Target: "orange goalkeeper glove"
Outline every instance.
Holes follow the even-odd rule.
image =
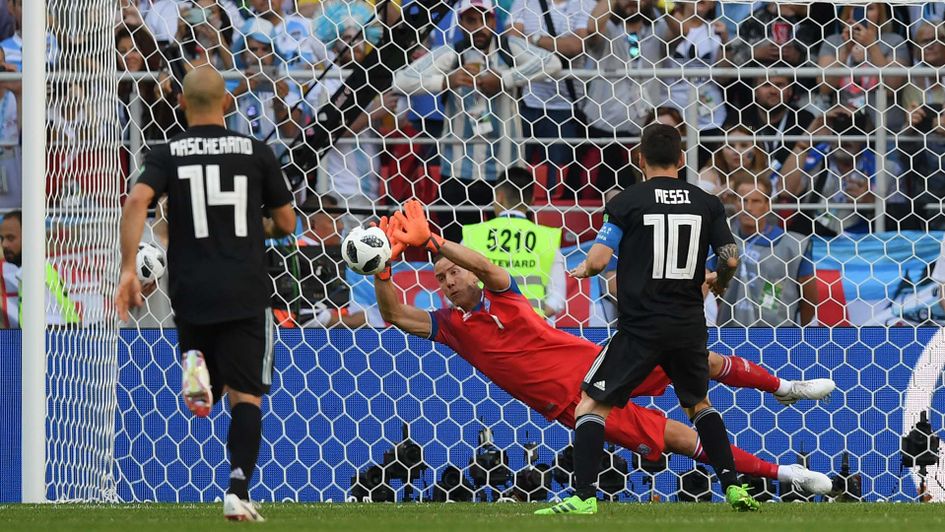
[[[391,247],[391,257],[384,270],[383,270],[375,276],[384,281],[391,279],[391,266],[392,262],[399,260],[406,246],[397,236],[398,230],[403,226],[393,217],[389,219],[387,216],[382,216],[377,226],[384,232],[388,239]]]
[[[395,212],[394,218],[401,227],[395,233],[398,240],[411,246],[424,248],[437,255],[445,239],[431,231],[423,206],[419,201],[411,200],[404,205],[403,212]]]

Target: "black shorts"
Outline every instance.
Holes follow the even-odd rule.
[[[269,393],[273,372],[274,353],[273,342],[274,325],[271,311],[267,310],[256,317],[211,324],[193,324],[176,318],[179,345],[182,353],[191,350],[202,351],[209,371],[214,401],[218,401],[222,396],[226,386],[236,391],[261,396]]]
[[[626,405],[632,393],[650,374],[657,365],[661,366],[673,384],[676,395],[683,407],[693,407],[707,396],[709,375],[708,352],[704,343],[687,348],[673,347],[664,349],[639,340],[624,331],[619,330],[602,349],[586,376],[581,388],[596,401],[618,407]]]

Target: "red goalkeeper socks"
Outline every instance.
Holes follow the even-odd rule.
[[[778,480],[778,465],[763,460],[733,445],[731,447],[735,465],[735,470],[739,473],[753,476]],[[697,441],[696,452],[694,458],[700,462],[708,463],[708,458],[703,449],[701,443]]]
[[[723,356],[723,366],[721,372],[713,379],[731,387],[752,388],[771,393],[778,391],[781,380],[760,366],[750,361],[734,355]]]

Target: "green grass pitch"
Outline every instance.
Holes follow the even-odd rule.
[[[530,515],[540,504],[302,504],[263,504],[262,513],[269,520],[265,523],[230,523],[223,520],[221,504],[29,505],[0,505],[0,531],[34,531],[211,532],[220,530],[233,531],[244,527],[253,530],[299,532],[311,530],[366,532],[397,531],[481,531],[507,532],[602,531],[769,532],[832,532],[880,530],[884,532],[945,530],[945,506],[938,504],[895,504],[877,503],[855,504],[767,504],[757,513],[736,513],[721,504],[602,504],[600,513],[594,516],[542,517]]]

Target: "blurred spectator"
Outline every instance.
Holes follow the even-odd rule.
[[[10,302],[12,294],[16,294],[15,308],[8,308],[4,317],[9,327],[18,328],[21,314],[20,302],[25,295],[21,289],[22,273],[22,212],[12,211],[4,215],[0,227],[0,244],[5,262],[3,279],[4,301]],[[45,269],[46,302],[45,307],[47,324],[52,325],[78,324],[80,320],[78,309],[74,301],[70,299],[64,280],[54,266],[47,262]]]
[[[253,16],[243,22],[241,26],[236,27],[233,38],[232,47],[237,68],[244,68],[245,64],[242,61],[241,54],[248,47],[247,38],[252,35],[265,36],[265,41],[270,41],[274,44],[276,36],[275,25],[264,17]]]
[[[22,118],[22,81],[0,81],[0,208],[19,208],[22,204],[22,162],[20,142]],[[16,68],[5,61],[4,52],[0,48],[0,71],[7,72],[15,72]]]
[[[809,238],[783,230],[772,217],[771,208],[772,187],[766,176],[756,176],[733,184],[742,201],[742,208],[737,219],[735,234],[743,250],[741,263],[734,279],[719,303],[718,325],[723,326],[766,326],[809,325],[814,319],[818,296]],[[714,263],[708,266],[714,270]]]
[[[444,96],[438,92],[432,94],[421,92],[406,96],[405,117],[409,122],[409,126],[424,139],[439,139],[443,133],[444,121],[443,110]],[[454,42],[456,21],[453,11],[447,11],[425,40],[413,51],[410,62],[414,64],[424,55],[441,46],[452,46]],[[438,158],[439,152],[437,144],[423,144],[414,148],[423,166],[439,163]],[[423,4],[414,0],[410,0],[403,5],[405,13],[424,9]],[[405,132],[412,133],[408,128],[401,128]]]
[[[155,39],[159,44],[168,43],[174,41],[178,33],[180,20],[182,2],[179,0],[152,0],[151,4],[144,17],[144,21]]]
[[[289,138],[296,133],[289,119],[289,107],[298,100],[294,94],[295,100],[290,100],[290,85],[285,79],[280,79],[282,70],[269,33],[260,32],[248,35],[245,40],[245,49],[241,55],[241,60],[245,67],[245,78],[240,80],[233,94],[236,106],[236,113],[229,115],[228,128],[263,140],[271,138]],[[282,135],[276,130],[281,126],[291,130]]]
[[[22,70],[22,6],[24,0],[8,0],[15,24],[15,30],[13,35],[0,42],[0,48],[3,48],[6,55],[6,62],[15,66],[19,72]],[[47,30],[46,41],[46,52],[47,62],[50,66],[54,66],[57,62],[59,54],[59,44],[53,32]]]
[[[138,5],[138,0],[119,0],[119,11],[116,15],[116,26],[136,27],[144,25],[144,19]],[[2,5],[6,4],[7,0],[0,0],[0,14],[6,9]]]
[[[291,326],[297,323],[304,327],[330,327],[341,324],[351,329],[365,325],[365,314],[361,308],[350,307],[350,292],[343,276],[341,251],[342,233],[341,217],[335,212],[328,212],[338,208],[338,202],[332,195],[310,196],[303,205],[302,210],[309,213],[303,234],[297,239],[298,253],[285,253],[283,259],[291,264],[297,261],[289,270],[292,274],[287,279],[276,277],[277,294],[274,303],[274,313],[281,326]],[[298,312],[296,317],[286,309],[295,307]],[[283,277],[288,273],[283,266],[281,270]]]
[[[421,92],[407,96],[403,96],[398,105],[398,115],[402,120],[397,129],[409,135],[416,133],[425,140],[442,138],[444,124],[443,107],[444,96],[440,94],[425,94]],[[445,45],[443,39],[441,30],[434,29],[424,42],[417,46],[411,54],[411,64],[404,68],[411,68],[417,64],[418,60],[436,47]],[[415,145],[412,150],[420,160],[419,167],[425,167],[432,164],[439,164],[438,156],[439,152],[437,143]],[[448,18],[453,19],[451,14]],[[439,36],[439,40],[434,39]]]
[[[16,26],[14,18],[10,8],[10,0],[0,0],[0,41],[1,41],[10,37],[16,32]]]
[[[234,26],[226,11],[214,0],[196,0],[194,4],[181,9],[182,25],[179,38],[191,68],[194,68],[208,64],[219,70],[228,70],[234,68],[234,62],[231,49],[234,33]]]
[[[62,81],[52,83],[51,93],[59,96],[51,100],[47,113],[47,133],[51,142],[84,142],[97,141],[105,134],[111,134],[111,121],[113,117],[99,117],[97,113],[105,113],[104,109],[94,106],[85,105],[90,101],[89,93],[100,89],[94,85],[77,81]],[[114,113],[114,108],[109,108],[109,113]]]
[[[526,159],[531,164],[549,164],[548,188],[553,189],[564,180],[565,172],[575,160],[575,147],[559,140],[577,138],[582,128],[575,114],[575,105],[579,103],[584,93],[582,83],[572,78],[558,81],[533,81],[524,88],[521,109],[523,129],[526,137],[538,139],[543,143],[529,143],[526,149]],[[527,38],[530,44],[556,54],[566,62],[575,62],[579,67],[584,50],[584,40],[587,36],[590,17],[595,5],[595,0],[515,0],[510,17],[513,34]],[[561,193],[573,197],[575,191],[562,188]],[[571,183],[572,188],[576,188],[577,184]]]
[[[313,29],[315,17],[321,0],[294,0],[295,6],[275,28],[277,50],[284,60],[291,65],[298,64],[299,69],[313,65],[322,64],[327,58],[327,51],[323,44],[315,38]]]
[[[242,52],[246,50],[247,46],[246,38],[253,35],[263,36],[265,41],[275,42],[275,26],[263,17],[255,17],[244,21],[241,26],[235,28],[231,47],[234,54],[237,68],[242,68],[245,66],[240,56]]]
[[[336,212],[330,212],[326,209],[338,209],[338,202],[333,196],[325,194],[319,197],[313,197],[308,205],[318,208],[308,215],[306,228],[302,235],[298,237],[298,246],[338,246],[342,243],[343,226],[341,218]]]
[[[902,165],[910,170],[899,182],[898,192],[916,202],[905,207],[905,212],[899,212],[899,219],[914,218],[915,213],[919,215],[919,224],[911,223],[908,227],[927,229],[927,225],[921,222],[925,217],[924,205],[928,203],[938,203],[945,195],[945,124],[942,111],[945,107],[945,87],[939,75],[921,76],[913,76],[903,90],[903,102],[909,112],[909,127],[904,131],[905,135],[919,137],[918,141],[900,141],[904,159]],[[921,23],[915,31],[917,48],[922,52],[918,59],[919,66],[940,68],[945,67],[945,23]],[[890,211],[895,213],[897,205]]]
[[[760,143],[769,158],[771,168],[777,182],[776,195],[784,191],[796,199],[805,189],[805,183],[799,167],[799,158],[803,158],[808,144],[800,144],[795,140],[778,140],[777,137],[809,135],[808,129],[814,121],[814,116],[808,111],[799,109],[794,105],[795,95],[795,83],[791,78],[784,76],[762,76],[754,80],[754,104],[742,110],[741,123],[746,124],[754,130],[756,136],[767,137]]]
[[[279,25],[283,19],[281,15],[282,11],[282,0],[247,0],[243,3],[250,8],[249,19],[258,18],[264,19],[270,23],[275,27]]]
[[[910,23],[910,34],[914,40],[918,39],[918,30],[924,25],[937,25],[945,20],[945,2],[923,2],[907,7]],[[916,44],[917,50],[921,50],[921,46]]]
[[[725,27],[725,38],[723,40],[727,45],[729,41],[729,36],[738,34],[738,28],[752,13],[753,2],[729,1],[718,2],[719,15],[718,19]]]
[[[463,207],[470,205],[487,206],[493,201],[492,183],[508,168],[517,164],[521,159],[519,146],[509,139],[521,136],[521,126],[511,91],[543,73],[556,74],[561,68],[560,61],[552,54],[517,37],[496,34],[493,0],[462,0],[457,11],[463,39],[458,45],[440,47],[394,75],[394,90],[408,95],[425,92],[431,94],[446,93],[445,113],[449,122],[445,127],[440,147],[443,179],[440,189],[441,201],[448,205]],[[456,212],[440,218],[444,237],[454,241],[459,241],[461,226],[482,221],[480,212]]]
[[[658,123],[672,126],[678,128],[685,144],[686,138],[686,129],[682,115],[676,108],[670,107],[659,107],[648,113],[643,126],[654,123]]]
[[[831,153],[836,144],[830,137],[836,138],[838,132],[843,132],[850,136],[864,136],[873,126],[869,116],[856,113],[854,109],[841,105],[837,105],[815,117],[808,125],[805,136],[820,137],[813,145],[806,139],[794,143],[794,147],[787,159],[780,175],[772,174],[772,179],[776,182],[781,179],[786,200],[794,200],[815,189],[818,185],[814,180],[824,167],[827,154]],[[886,152],[887,168],[898,168],[893,162],[897,160],[895,152]],[[789,224],[793,231],[805,232],[809,231],[796,224],[798,220],[791,220]],[[821,201],[821,197],[810,197],[811,201]],[[795,170],[785,170],[793,165]],[[827,136],[829,140],[822,138]]]
[[[823,39],[823,32],[819,25],[808,17],[808,6],[804,4],[792,4],[776,2],[766,2],[758,8],[739,26],[737,35],[728,45],[727,58],[736,65],[743,65],[752,61],[765,65],[770,65],[781,62],[794,66],[798,66],[807,61],[819,42]]]
[[[118,96],[121,104],[119,108],[119,119],[121,124],[123,141],[128,141],[131,135],[132,127],[139,128],[143,131],[148,126],[142,122],[143,116],[131,116],[129,106],[133,98],[137,97],[150,98],[153,103],[155,95],[154,83],[150,82],[150,91],[144,88],[144,82],[128,80],[119,82],[118,89]],[[142,48],[137,45],[131,32],[126,26],[118,26],[115,35],[115,42],[117,53],[117,70],[121,72],[141,72],[149,70]],[[140,34],[148,34],[145,29]],[[156,51],[152,48],[151,52]]]
[[[132,127],[140,128],[145,139],[159,139],[163,141],[181,127],[175,115],[176,100],[170,75],[166,72],[161,72],[158,83],[150,79],[120,81],[118,87],[120,121],[122,126],[122,139],[129,140]],[[163,64],[163,57],[157,48],[157,44],[146,26],[121,24],[116,28],[115,41],[117,56],[117,70],[127,72],[160,71]],[[131,116],[131,103],[137,96],[143,103],[141,116]]]
[[[877,154],[862,141],[846,141],[827,155],[822,173],[814,178],[813,190],[815,194],[810,201],[820,203],[826,200],[827,208],[814,213],[815,233],[827,236],[842,233],[865,233],[870,231],[872,220],[876,219],[874,209],[877,166]],[[892,184],[903,173],[903,169],[896,156],[886,156],[885,161],[886,171]],[[865,205],[862,209],[857,207]]]
[[[366,47],[376,45],[382,37],[383,28],[378,18],[374,17],[375,11],[373,2],[361,0],[331,1],[323,4],[314,23],[314,37],[326,50],[325,55],[338,65],[339,41],[345,33],[357,29],[362,33],[358,37],[363,44],[362,56],[367,51]]]
[[[726,137],[731,139],[715,150],[710,163],[700,169],[699,178],[699,186],[708,192],[714,194],[732,193],[729,183],[734,173],[742,168],[756,175],[762,175],[770,171],[770,165],[767,154],[750,138],[755,134],[747,126],[736,123],[730,123],[724,129]],[[736,140],[737,137],[750,137],[741,139]]]
[[[17,240],[20,233],[14,226],[19,220],[12,213],[5,216],[0,223],[0,248],[3,252],[0,258],[0,328],[5,329],[19,327],[19,302],[20,264],[11,261],[18,260],[17,256],[21,245]]]
[[[316,190],[321,194],[330,192],[340,200],[342,208],[349,210],[373,211],[373,206],[379,196],[379,134],[381,121],[392,114],[396,107],[397,97],[391,91],[372,102],[353,122],[348,124],[333,146],[321,156]],[[329,49],[337,67],[343,69],[362,61],[367,52],[367,46],[379,38],[379,22],[369,22],[374,8],[365,2],[353,2],[346,4],[335,3],[326,6],[321,18],[316,23],[316,33]],[[305,96],[313,111],[321,108],[342,85],[344,80],[334,76],[326,76]],[[367,212],[346,215],[343,222],[347,231],[360,224],[367,218]]]
[[[909,48],[903,36],[893,31],[892,6],[882,3],[871,3],[866,6],[846,6],[841,13],[841,32],[828,37],[821,46],[818,64],[823,67],[835,67],[839,66],[858,67],[911,66],[912,62]],[[826,76],[820,91],[828,96],[830,103],[835,103],[870,114],[876,124],[876,93],[879,83],[879,76],[860,75],[851,77],[837,76]],[[903,113],[891,106],[886,112],[886,125],[890,129],[898,132],[903,122]],[[883,86],[894,93],[905,81],[905,76],[885,76]]]
[[[530,170],[518,167],[509,168],[496,185],[494,208],[496,216],[491,221],[463,226],[463,244],[470,248],[483,254],[496,264],[507,269],[518,284],[521,291],[539,314],[551,319],[565,308],[567,296],[566,291],[565,260],[560,251],[561,228],[546,227],[528,220],[529,206],[533,204],[535,180]]]
[[[316,16],[319,11],[319,5],[322,0],[288,0],[286,1],[295,5],[294,9],[289,11],[290,13],[307,20],[312,21]]]
[[[724,24],[717,28],[704,19],[695,2],[678,2],[669,16],[665,17],[665,32],[660,39],[668,45],[666,57],[660,66],[668,68],[705,68],[714,66],[723,59],[723,41],[718,31],[724,30]],[[697,129],[707,135],[721,134],[721,125],[725,122],[727,112],[721,87],[713,79],[688,77],[684,78],[670,78],[665,81],[669,88],[663,90],[662,104],[676,107],[682,112],[690,106],[693,86],[695,86],[697,101],[695,105],[698,117]],[[700,5],[709,3],[699,1]]]
[[[599,70],[613,76],[607,79],[595,78],[589,82],[583,108],[588,124],[588,138],[601,139],[639,136],[648,112],[653,108],[652,83],[644,79],[626,76],[614,77],[620,72],[655,67],[654,59],[661,55],[660,51],[665,45],[659,35],[665,33],[665,20],[655,21],[657,13],[650,0],[599,0],[591,16],[589,33],[585,42],[588,58],[586,68]],[[629,157],[630,144],[615,141],[601,146],[601,164],[597,170],[596,189],[607,190],[615,186],[624,188],[634,183],[634,174]]]
[[[148,44],[136,42],[136,36],[141,35],[151,37],[146,30],[140,27],[134,27],[120,26],[116,29],[115,36],[115,42],[118,55],[117,60],[117,67],[119,71],[132,72],[139,72],[149,70],[149,66],[144,56],[151,56],[157,51],[152,40]],[[149,50],[145,51],[146,46]]]

